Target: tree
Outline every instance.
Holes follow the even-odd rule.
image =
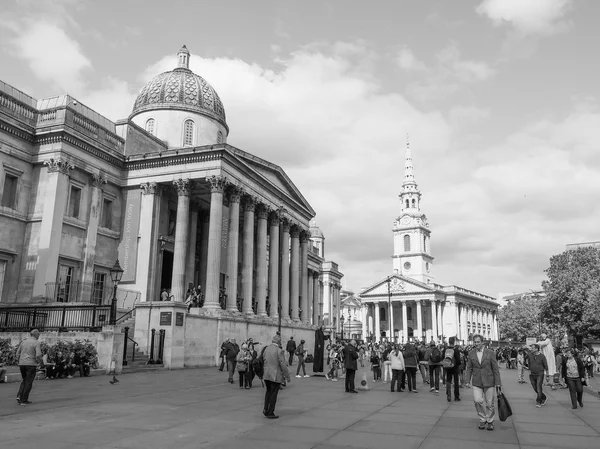
[[[579,347],[583,338],[600,338],[600,249],[593,247],[582,247],[574,250],[569,250],[551,257],[549,268],[545,270],[549,280],[543,281],[542,286],[547,296],[541,303],[542,318],[550,323],[557,324],[565,327],[569,334],[576,338]]]
[[[541,332],[548,332],[548,328],[541,320],[541,312],[540,305],[541,299],[539,295],[533,293],[531,294],[524,294],[519,298],[509,302],[498,311],[498,319],[499,333],[504,339],[522,342],[528,337],[538,336]]]

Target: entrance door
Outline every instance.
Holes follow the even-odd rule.
[[[6,270],[7,266],[7,262],[4,260],[0,260],[0,303],[2,300],[3,287],[4,283]]]
[[[59,270],[58,281],[56,291],[56,302],[69,302],[74,300],[76,295],[75,287],[74,283],[75,279],[75,271],[74,267],[66,265],[60,265]]]
[[[173,252],[168,251],[164,250],[162,253],[162,262],[161,285],[161,290],[164,288],[171,289],[172,283],[173,261],[174,257]]]

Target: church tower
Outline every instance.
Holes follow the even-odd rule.
[[[407,138],[405,161],[405,173],[401,191],[399,195],[401,203],[401,214],[394,222],[393,229],[394,243],[393,268],[395,273],[426,283],[434,282],[430,272],[433,260],[430,254],[430,231],[426,216],[421,210],[421,194],[414,178],[412,158],[410,146]]]

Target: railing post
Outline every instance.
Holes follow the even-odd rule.
[[[91,327],[95,327],[96,315],[96,306],[93,306],[92,313],[92,318]]]
[[[126,327],[123,329],[124,335],[125,333],[124,341],[123,360],[122,362],[123,366],[127,366],[128,363],[126,358],[127,358],[128,337],[129,328],[130,327]]]
[[[150,357],[148,361],[148,364],[155,364],[154,357],[154,352],[155,336],[156,330],[153,328],[151,331],[150,353]]]
[[[159,332],[159,342],[158,355],[158,359],[156,360],[156,364],[163,364],[163,355],[164,347],[165,331],[166,330],[162,329]]]
[[[63,328],[65,327],[65,323],[67,307],[65,306],[63,306],[63,310],[61,322],[61,328]]]

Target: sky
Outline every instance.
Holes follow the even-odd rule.
[[[334,1],[238,0],[203,1],[103,0],[3,0],[0,18],[0,79],[37,98],[67,93],[113,120],[127,117],[142,86],[159,73],[176,67],[176,52],[184,43],[192,54],[191,69],[215,87],[224,104],[230,129],[228,143],[281,166],[317,212],[316,220],[325,235],[326,258],[339,263],[344,287],[357,293],[392,273],[392,224],[401,212],[400,199],[407,134],[411,145],[415,176],[422,194],[421,204],[430,224],[434,282],[452,284],[493,296],[539,289],[551,256],[565,250],[565,244],[600,240],[600,156],[599,59],[596,55],[599,36],[595,18],[600,17],[600,2],[589,0]]]

